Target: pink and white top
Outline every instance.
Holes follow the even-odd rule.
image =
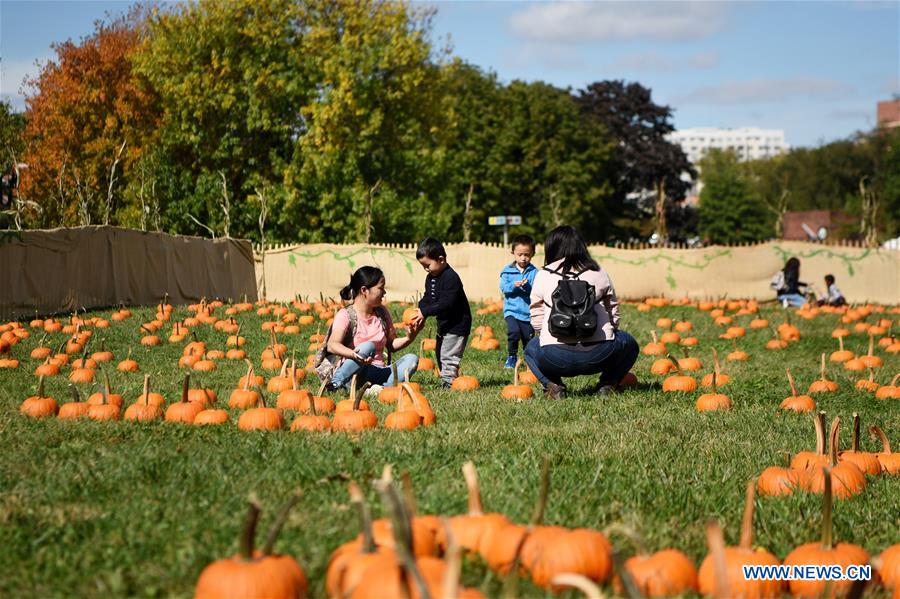
[[[542,269],[537,273],[530,296],[530,314],[532,326],[539,335],[540,346],[559,344],[566,344],[578,352],[589,348],[581,343],[591,344],[614,339],[619,323],[618,301],[612,284],[606,272],[602,268],[596,271],[588,270],[576,277],[593,285],[596,299],[595,311],[597,315],[598,325],[594,335],[578,344],[556,338],[549,331],[548,324],[552,301],[551,296],[562,276]],[[545,266],[553,270],[557,270],[564,260],[561,259]]]
[[[374,312],[367,318],[357,311],[357,326],[355,335],[353,339],[353,348],[367,341],[374,343],[376,349],[373,364],[385,367],[383,352],[387,342],[384,329],[378,314]],[[350,319],[346,308],[342,308],[334,317],[332,332],[334,339],[343,339],[350,324]],[[394,328],[389,311],[385,310],[387,317],[388,331],[393,332]]]

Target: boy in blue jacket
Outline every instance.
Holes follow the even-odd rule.
[[[530,293],[538,270],[531,262],[534,255],[536,242],[530,235],[519,235],[514,238],[511,245],[511,250],[514,260],[500,272],[500,288],[504,296],[504,305],[503,314],[508,328],[508,357],[504,367],[511,370],[517,363],[518,345],[520,341],[523,351],[528,341],[535,335],[530,320]]]

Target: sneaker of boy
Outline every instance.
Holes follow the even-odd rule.
[[[363,393],[364,397],[377,397],[384,388],[383,385],[373,384]]]
[[[517,356],[508,356],[504,366],[505,369],[514,369],[516,365],[517,360]]]

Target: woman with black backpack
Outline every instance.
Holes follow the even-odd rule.
[[[611,281],[606,273],[591,257],[584,241],[574,227],[563,225],[552,230],[545,239],[545,265],[535,278],[530,297],[530,316],[536,335],[525,348],[525,361],[543,386],[546,395],[552,399],[564,399],[567,389],[561,378],[591,374],[601,374],[594,392],[605,396],[616,391],[618,384],[634,364],[639,353],[639,345],[630,334],[619,330],[618,301]]]

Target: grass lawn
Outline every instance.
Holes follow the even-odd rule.
[[[840,317],[823,313],[811,320],[793,318],[803,337],[782,351],[765,350],[771,329],[749,330],[738,344],[752,356],[748,362],[722,363],[733,381],[722,389],[734,401],[731,411],[698,414],[693,407],[699,393],[665,394],[649,369],[654,358],[641,355],[634,369],[641,386],[603,399],[586,394],[594,378],[583,377],[570,381],[570,398],[554,403],[540,396],[518,404],[500,398],[500,389],[512,378],[504,368],[506,328],[499,314],[486,317],[502,344],[500,351],[467,350],[462,369],[480,378],[482,389],[464,394],[442,390],[430,372],[416,374],[437,415],[437,425],[403,433],[380,429],[356,435],[239,431],[236,410],[227,426],[211,427],[150,423],[37,420],[19,415],[19,405],[36,390],[35,361],[28,356],[43,337],[39,330],[11,350],[22,366],[0,370],[0,596],[191,596],[198,574],[210,561],[235,553],[248,493],[255,492],[265,507],[263,527],[296,487],[304,493],[276,548],[297,558],[308,576],[312,595],[321,596],[329,553],[360,531],[346,491],[349,478],[361,482],[377,516],[383,511],[370,482],[387,462],[411,473],[421,513],[455,515],[467,509],[461,464],[472,459],[479,469],[485,508],[526,523],[534,506],[541,457],[553,460],[546,523],[602,529],[617,522],[637,530],[650,550],[678,547],[699,565],[706,553],[704,528],[710,517],[722,521],[728,544],[737,544],[746,481],[771,465],[784,465],[785,455],[815,448],[810,415],[778,414],[779,402],[790,394],[784,367],[790,367],[802,392],[818,375],[820,354],[838,349],[830,334]],[[156,309],[138,308],[132,318],[95,332],[88,352],[98,351],[101,337],[119,362],[131,347],[142,371],[134,374],[111,370],[112,388],[131,404],[140,392],[144,373],[151,373],[155,388],[171,402],[179,398],[183,371],[176,366],[184,344],[167,344],[171,322],[158,332],[164,344],[150,349],[139,345],[139,324],[151,320]],[[900,477],[871,477],[863,494],[835,504],[835,539],[860,544],[873,555],[900,541]],[[782,558],[794,547],[819,538],[821,497],[799,492],[789,497],[757,499],[755,543]],[[900,400],[879,401],[853,384],[864,375],[829,364],[829,377],[839,383],[840,391],[816,396],[819,409],[843,419],[842,446],[849,447],[853,411],[860,412],[864,427],[875,424],[884,429],[900,452]],[[623,307],[622,326],[645,345],[659,316],[691,321],[700,344],[692,354],[704,362],[702,373],[711,372],[713,346],[723,358],[732,349],[708,314],[691,307],[664,307],[644,314],[631,305]],[[219,360],[217,371],[200,376],[224,404],[246,369],[244,362]],[[248,354],[257,365],[269,337],[259,326],[265,319],[250,311],[239,316]],[[464,562],[463,582],[496,597],[502,585],[477,558]],[[304,358],[315,324],[279,339]],[[885,362],[875,379],[885,385],[900,368],[900,356],[875,349]],[[47,393],[61,402],[69,401],[65,367],[62,375],[47,379]],[[224,349],[226,334],[200,324],[193,330],[212,348]],[[845,339],[847,349],[864,354],[869,338],[862,332]],[[783,309],[764,305],[760,313],[775,325],[783,321]],[[610,540],[627,555],[632,550],[628,541],[613,533]],[[531,597],[545,594],[524,580],[519,591]],[[862,448],[874,452],[881,447],[863,433]],[[67,335],[48,334],[47,344],[57,348]],[[372,401],[381,422],[390,408]],[[318,381],[310,375],[302,385],[314,391]],[[183,306],[175,310],[173,321],[189,315]],[[748,325],[751,316],[740,316],[735,324]],[[87,315],[109,318],[110,311]],[[434,336],[431,320],[424,335]]]

